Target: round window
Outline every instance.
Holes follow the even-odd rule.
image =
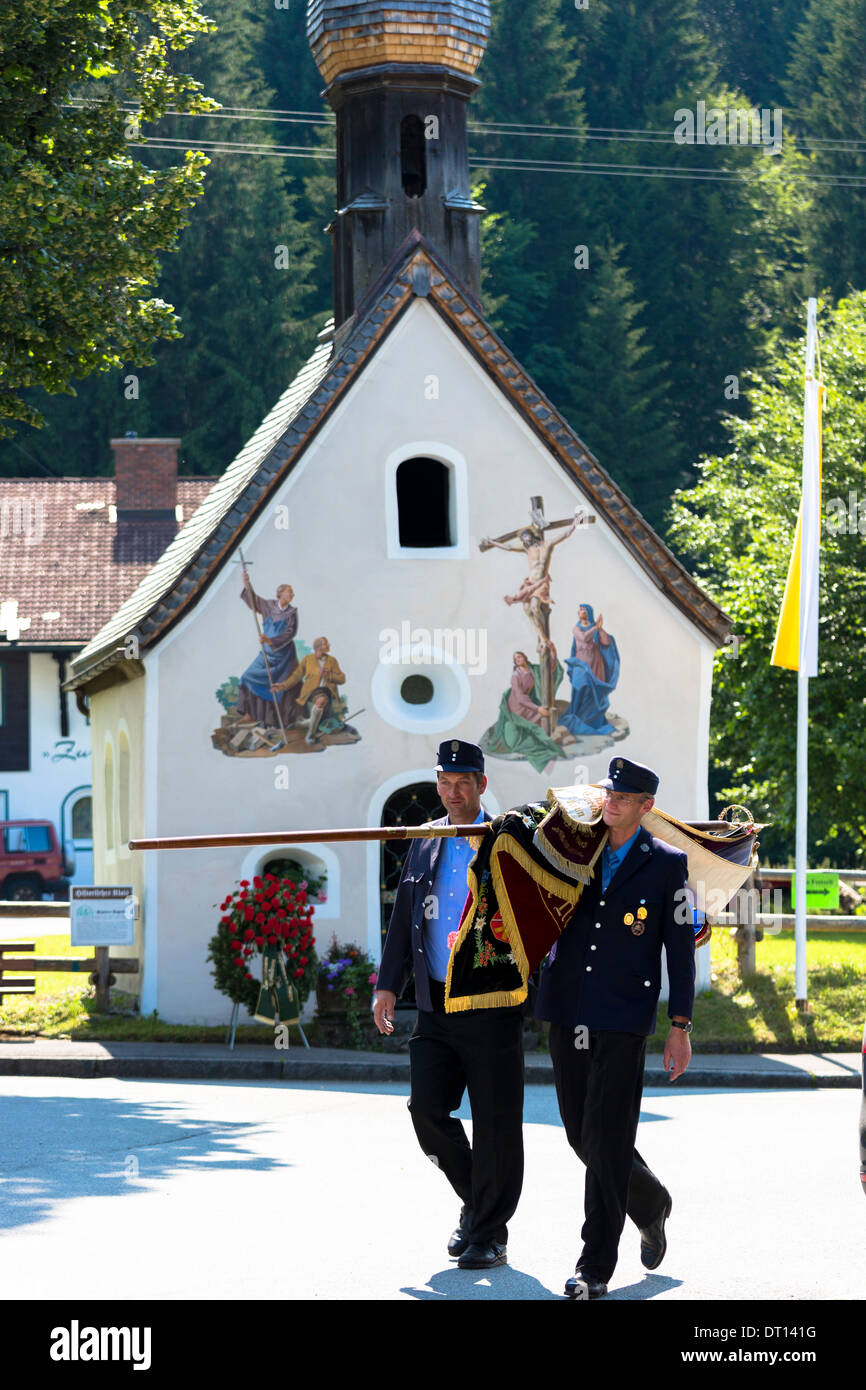
[[[433,645],[416,643],[391,652],[380,660],[371,682],[371,693],[376,710],[391,726],[405,731],[429,734],[451,731],[468,714],[471,703],[470,683],[466,671],[449,653]]]
[[[401,698],[409,705],[421,705],[430,703],[434,696],[434,687],[432,681],[424,675],[411,675],[404,680],[400,689]]]

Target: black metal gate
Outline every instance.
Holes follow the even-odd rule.
[[[423,782],[408,785],[393,793],[382,809],[380,825],[419,825],[427,821],[439,818],[445,814],[435,783]],[[380,862],[381,937],[383,946],[404,861],[411,847],[412,841],[383,841],[381,847]],[[411,982],[405,994],[405,1000],[414,1002],[414,990]]]

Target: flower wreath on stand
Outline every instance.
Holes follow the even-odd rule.
[[[213,962],[216,988],[254,1015],[262,986],[263,966],[270,960],[281,960],[288,981],[296,991],[302,1006],[315,983],[317,960],[313,930],[314,906],[310,899],[317,896],[322,902],[322,880],[306,879],[301,865],[287,860],[272,865],[279,873],[268,872],[251,880],[242,880],[219,906],[222,914],[216,934],[210,941],[207,959]]]

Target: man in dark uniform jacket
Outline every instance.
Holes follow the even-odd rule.
[[[661,950],[664,945],[668,971],[670,1032],[664,1048],[664,1066],[672,1081],[687,1068],[691,1053],[689,1036],[694,996],[694,931],[684,889],[687,876],[687,857],[651,835],[639,823],[653,805],[659,777],[648,768],[619,757],[610,762],[603,814],[610,836],[572,918],[549,955],[539,989],[536,1017],[550,1021],[550,1048],[560,1112],[570,1145],[586,1165],[584,1247],[564,1292],[576,1299],[603,1297],[615,1267],[620,1237],[627,1213],[641,1230],[641,1261],[649,1270],[659,1266],[666,1250],[664,1226],[671,1209],[671,1196],[634,1148],[640,1108],[647,1037],[654,1032],[661,981]]]
[[[466,872],[474,852],[467,838],[416,838],[403,866],[378,974],[374,1019],[381,1033],[391,1032],[395,1002],[414,971],[418,1020],[410,1042],[410,1113],[421,1149],[442,1170],[463,1203],[459,1223],[448,1243],[448,1252],[462,1268],[485,1269],[507,1262],[507,1224],[517,1206],[523,1178],[523,1006],[445,1013],[444,1000],[448,960],[468,891]],[[471,824],[485,820],[480,798],[487,784],[481,748],[455,739],[443,742],[439,749],[437,788],[449,815],[431,824]],[[461,1122],[452,1116],[468,1089],[474,1127],[471,1147]]]

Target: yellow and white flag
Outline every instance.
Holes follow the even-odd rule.
[[[808,313],[802,478],[802,495],[780,617],[770,664],[798,671],[809,677],[817,676],[819,558],[821,515],[821,427],[824,383],[815,374],[817,300],[809,299]]]

